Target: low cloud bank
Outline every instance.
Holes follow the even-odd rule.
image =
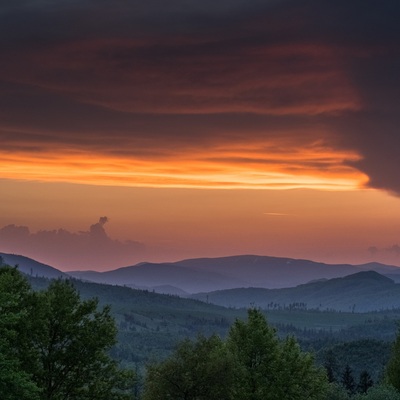
[[[108,221],[108,217],[100,217],[98,222],[90,226],[88,231],[70,232],[62,228],[54,230],[42,230],[35,232],[31,232],[28,226],[19,226],[12,224],[0,228],[0,251],[24,255],[65,270],[82,269],[88,269],[105,270],[135,264],[146,249],[145,245],[136,241],[121,241],[110,238],[104,228]]]

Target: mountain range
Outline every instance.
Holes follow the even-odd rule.
[[[287,309],[296,308],[360,312],[396,308],[400,308],[400,280],[400,269],[397,267],[374,263],[359,265],[331,265],[305,260],[248,255],[217,258],[206,258],[185,260],[173,263],[144,263],[104,272],[90,271],[76,271],[66,273],[50,266],[20,255],[0,253],[0,257],[5,264],[17,265],[20,271],[32,277],[59,278],[73,278],[89,282],[117,285],[195,299],[225,307],[244,308],[254,306],[266,309]]]
[[[255,287],[272,289],[292,287],[315,280],[337,278],[363,271],[372,270],[385,275],[390,274],[392,279],[400,281],[400,268],[376,263],[372,263],[360,265],[340,264],[327,264],[306,260],[250,255],[241,255],[228,257],[191,259],[170,263],[142,263],[105,272],[89,271],[77,271],[69,272],[70,275],[80,279],[101,283],[124,285],[136,288],[148,289],[160,292],[181,295],[185,292],[189,294],[229,289]]]

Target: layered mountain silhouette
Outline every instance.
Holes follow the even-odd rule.
[[[328,279],[341,277],[362,271],[371,270],[384,274],[400,275],[400,268],[374,263],[359,265],[342,264],[338,265],[320,263],[307,260],[249,255],[227,257],[190,259],[171,263],[142,263],[105,272],[85,271],[68,272],[73,276],[80,279],[101,283],[106,283],[131,286],[131,287],[153,289],[162,292],[162,287],[189,293],[208,292],[217,290],[238,288],[255,287],[272,289],[277,288],[292,287],[315,280]]]
[[[396,284],[393,280],[374,271],[363,271],[344,277],[313,282],[290,288],[279,289],[247,288],[231,289],[193,295],[190,297],[218,305],[237,308],[259,307],[263,309],[318,309],[322,311],[331,310],[351,312],[362,312],[400,308],[400,284]]]
[[[27,275],[52,279],[73,277],[83,281],[125,286],[184,297],[188,297],[221,306],[238,308],[259,307],[265,309],[292,309],[296,308],[360,312],[400,308],[400,284],[395,283],[400,279],[400,268],[374,263],[359,265],[332,265],[303,260],[262,256],[239,256],[183,260],[175,263],[144,263],[104,272],[88,271],[78,271],[65,273],[57,269],[20,255],[0,253],[3,264],[18,265],[19,270]]]

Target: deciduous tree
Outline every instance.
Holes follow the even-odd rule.
[[[327,381],[325,371],[315,366],[312,354],[302,352],[294,337],[289,337],[282,342],[278,340],[275,329],[268,325],[266,318],[259,310],[249,309],[247,322],[237,320],[231,328],[228,338],[228,344],[237,366],[234,388],[235,399],[270,400],[303,400],[320,399],[327,389]]]
[[[2,266],[0,269],[0,392],[2,400],[33,400],[38,399],[39,389],[32,380],[30,374],[23,370],[23,364],[20,358],[22,345],[26,339],[27,318],[30,310],[30,300],[33,296],[28,283],[14,267]]]
[[[163,362],[148,367],[144,395],[144,400],[164,400],[168,399],[181,400],[231,400],[231,390],[233,382],[233,362],[224,344],[218,336],[213,335],[209,338],[201,336],[195,341],[185,340],[179,344],[173,355]]]
[[[2,399],[7,399],[74,400],[116,400],[132,398],[133,374],[120,369],[115,361],[107,353],[116,340],[116,328],[108,306],[98,311],[98,301],[94,299],[83,301],[70,282],[63,280],[53,281],[45,291],[33,292],[25,278],[14,268],[0,266],[0,387],[7,386],[5,390],[0,392]],[[21,395],[13,398],[14,388],[19,388]],[[1,367],[7,368],[6,374]]]

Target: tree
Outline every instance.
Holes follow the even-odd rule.
[[[209,338],[200,335],[195,343],[187,339],[180,343],[172,356],[163,362],[148,367],[144,393],[144,400],[164,400],[168,399],[181,400],[226,400],[231,399],[231,389],[233,382],[233,363],[224,344],[218,336],[213,335]]]
[[[104,307],[101,311],[97,311],[98,301],[94,299],[83,301],[70,282],[61,280],[52,282],[46,291],[33,292],[27,281],[14,267],[0,267],[0,391],[2,399],[79,400],[116,400],[132,398],[129,393],[133,384],[133,373],[119,369],[117,363],[109,357],[108,351],[115,342],[116,332],[115,324],[108,307]],[[17,388],[21,394],[14,394]]]
[[[2,400],[39,400],[39,389],[31,380],[28,374],[21,370],[19,361],[15,358],[7,354],[7,347],[2,340],[0,346],[0,391]]]
[[[31,400],[38,399],[39,389],[31,379],[31,375],[23,370],[17,345],[22,342],[26,332],[24,324],[25,324],[29,310],[29,298],[33,295],[27,282],[15,268],[4,266],[0,268],[0,391],[2,400]]]
[[[117,333],[114,321],[110,314],[110,309],[107,305],[102,311],[97,311],[98,299],[93,299],[82,301],[70,281],[58,280],[52,282],[46,291],[40,292],[38,296],[39,306],[35,316],[36,326],[31,343],[38,355],[38,364],[33,374],[34,379],[42,391],[42,398],[48,400],[89,398],[98,399],[119,399],[124,397],[124,381],[127,375],[119,370],[116,362],[109,357],[107,352],[115,343]]]
[[[371,388],[364,394],[359,394],[351,398],[357,400],[400,400],[400,394],[393,386],[387,385],[379,385]]]
[[[341,382],[343,386],[347,391],[350,395],[355,393],[355,387],[356,389],[355,381],[354,379],[352,370],[349,365],[346,365],[345,369],[342,375],[342,378]]]
[[[247,322],[237,320],[232,327],[228,336],[227,343],[235,361],[235,381],[233,389],[235,399],[250,399],[254,400],[263,399],[275,400],[294,399],[298,400],[307,399],[320,399],[327,388],[326,376],[322,370],[315,367],[313,357],[307,353],[303,353],[294,338],[290,337],[281,343],[277,337],[275,329],[269,326],[264,316],[259,310],[249,309]]]
[[[400,329],[398,332],[392,348],[391,357],[386,367],[385,376],[387,382],[394,387],[400,392]]]
[[[360,373],[360,375],[359,382],[357,386],[357,388],[358,392],[362,393],[366,393],[373,385],[373,381],[369,373],[365,370]]]
[[[228,346],[234,357],[236,368],[234,391],[236,398],[263,399],[273,388],[276,384],[277,379],[276,372],[278,368],[279,344],[275,330],[268,325],[263,315],[257,309],[250,309],[248,312],[248,322],[236,320],[230,330],[227,342]]]
[[[332,383],[337,381],[336,377],[337,373],[337,364],[335,356],[332,350],[328,350],[325,357],[324,368],[325,366],[328,382]]]
[[[279,378],[279,384],[277,390],[279,394],[279,399],[302,400],[313,400],[311,399],[319,400],[327,388],[327,383],[325,371],[315,367],[313,357],[310,353],[302,352],[297,342],[294,337],[289,337],[282,343],[278,363],[279,368],[277,374]]]
[[[331,382],[333,383],[329,383],[327,390],[325,394],[321,399],[326,400],[349,400],[350,398],[347,392],[340,384],[336,382]]]

